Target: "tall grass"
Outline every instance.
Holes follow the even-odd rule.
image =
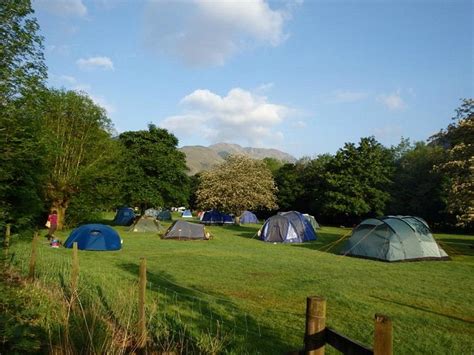
[[[140,257],[147,257],[147,314],[148,348],[163,352],[172,351],[179,353],[252,353],[270,354],[281,353],[301,347],[304,333],[305,298],[310,295],[326,296],[328,300],[328,324],[343,333],[368,345],[372,343],[374,313],[383,313],[391,317],[394,325],[394,347],[396,353],[446,353],[461,354],[474,352],[474,305],[471,300],[474,289],[474,240],[473,236],[438,235],[439,240],[453,248],[453,260],[447,262],[388,263],[338,256],[337,252],[344,242],[336,243],[348,230],[339,228],[327,227],[319,231],[319,238],[316,242],[298,245],[274,245],[253,239],[259,225],[244,226],[209,227],[213,240],[191,242],[163,240],[156,234],[132,233],[125,227],[116,227],[124,241],[123,250],[114,252],[93,252],[79,251],[80,272],[78,301],[76,307],[70,307],[71,292],[69,286],[72,250],[51,248],[44,242],[39,246],[36,285],[47,290],[60,305],[55,316],[59,322],[47,321],[52,353],[56,348],[73,354],[85,348],[92,353],[100,353],[105,349],[113,353],[132,352],[137,345],[137,282]],[[26,276],[31,243],[14,240],[11,247],[13,268],[22,275]],[[65,239],[69,231],[64,231],[60,236]]]

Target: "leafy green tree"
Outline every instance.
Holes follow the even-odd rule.
[[[328,163],[326,177],[327,190],[324,195],[325,203],[323,207],[323,212],[331,216],[341,215],[359,217],[367,215],[382,215],[386,205],[390,198],[389,189],[393,172],[393,159],[391,151],[383,146],[372,137],[361,139],[358,146],[352,143],[346,143],[343,148],[338,151],[333,159]]]
[[[276,199],[276,187],[271,172],[263,161],[259,160],[255,160],[243,155],[232,155],[227,158],[225,162],[212,170],[201,173],[201,181],[197,193],[197,204],[204,209],[216,209],[228,213],[232,213],[238,216],[245,210],[254,210],[260,208],[273,209],[277,208]]]
[[[302,169],[300,165],[288,163],[278,169],[275,174],[275,182],[278,190],[277,197],[278,204],[281,210],[299,210],[298,206],[298,201],[300,201],[305,192],[305,185],[301,178]]]
[[[41,90],[46,76],[46,67],[44,63],[42,39],[37,33],[39,27],[36,20],[32,15],[33,11],[29,0],[2,0],[0,4],[0,228],[6,222],[11,222],[20,227],[29,225],[35,220],[43,208],[41,198],[41,187],[44,170],[42,159],[43,148],[39,141],[40,124],[36,118],[37,93]]]
[[[423,142],[418,142],[413,145],[407,145],[404,143],[403,153],[396,161],[396,168],[393,179],[393,184],[391,188],[391,199],[388,210],[390,214],[398,214],[419,216],[427,220],[430,224],[437,223],[441,223],[446,217],[444,213],[445,207],[443,192],[443,188],[446,182],[442,173],[433,169],[434,166],[442,161],[444,157],[444,150],[438,146],[428,145]]]
[[[87,95],[73,91],[49,90],[44,95],[42,118],[42,135],[44,143],[48,149],[47,157],[48,175],[45,187],[45,194],[51,208],[58,211],[58,227],[61,228],[66,219],[66,212],[73,198],[84,191],[85,186],[100,186],[101,179],[106,179],[106,172],[109,165],[114,163],[111,136],[111,122],[106,115],[105,110],[95,104]]]
[[[284,165],[284,162],[275,158],[269,157],[265,157],[263,160],[263,161],[267,166],[270,170],[275,177],[276,172]]]
[[[189,194],[189,187],[185,155],[177,149],[178,140],[175,136],[164,129],[158,128],[151,123],[147,130],[125,132],[119,135],[119,139],[124,148],[125,165],[123,167],[126,178],[124,182],[125,203],[134,206],[139,206],[142,210],[151,207],[178,205],[186,204]]]
[[[437,165],[438,171],[442,172],[450,179],[450,183],[447,187],[447,211],[455,215],[458,226],[466,228],[474,228],[474,99],[463,99],[461,105],[456,111],[456,116],[452,118],[454,122],[449,125],[446,130],[442,130],[437,134],[431,138],[432,143],[447,148],[445,161]]]

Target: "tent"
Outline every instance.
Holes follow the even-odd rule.
[[[187,210],[183,211],[182,216],[184,218],[191,218],[193,217],[191,212],[188,208]]]
[[[307,214],[303,214],[303,215],[308,221],[316,232],[316,229],[320,229],[321,228],[317,221],[316,220],[314,216]]]
[[[445,251],[437,244],[431,233],[427,223],[421,218],[409,216],[386,216],[379,218],[374,218],[366,219],[353,230],[352,235],[343,247],[341,254],[386,261],[400,261],[430,259],[434,259],[441,260],[450,258]]]
[[[168,239],[191,240],[205,240],[210,239],[206,233],[204,226],[200,224],[187,222],[188,221],[178,220],[171,225],[164,235],[163,239]]]
[[[151,208],[148,209],[144,211],[144,216],[146,217],[150,217],[157,218],[157,217],[160,212],[161,211]]]
[[[85,224],[73,230],[63,245],[67,248],[72,248],[74,242],[78,242],[78,249],[83,250],[108,251],[113,250],[120,250],[122,246],[122,241],[118,233],[112,227],[101,224]]]
[[[211,211],[206,211],[202,216],[201,221],[202,223],[207,225],[214,224],[233,224],[234,222],[232,216],[222,213],[216,210],[209,210]]]
[[[129,231],[132,232],[153,232],[158,233],[160,229],[160,225],[158,221],[155,218],[151,217],[141,217],[130,227]]]
[[[241,215],[239,220],[241,224],[254,223],[258,223],[258,220],[255,214],[249,211],[244,211]]]
[[[132,208],[127,207],[123,207],[117,210],[117,212],[113,222],[116,225],[128,226],[132,224],[135,217],[135,214]]]
[[[172,220],[172,216],[170,211],[168,210],[162,210],[157,214],[157,218],[162,221],[170,221]]]
[[[264,224],[259,232],[260,239],[264,241],[271,242],[294,243],[299,243],[316,240],[317,236],[313,228],[300,212],[292,211],[278,214],[269,218]]]

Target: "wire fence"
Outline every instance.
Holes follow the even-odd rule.
[[[286,310],[281,310],[254,303],[239,304],[227,297],[208,293],[193,287],[172,280],[160,274],[153,273],[153,281],[147,281],[147,307],[148,323],[170,320],[184,325],[190,333],[202,332],[209,334],[224,333],[243,338],[272,338],[279,339],[291,334],[300,339],[304,334],[305,315],[303,310],[299,313]],[[102,264],[96,268],[88,266],[80,267],[80,272],[78,288],[79,296],[86,299],[118,326],[126,327],[137,320],[138,261],[135,274],[132,266],[129,273],[118,272],[114,267],[104,270]],[[37,247],[37,254],[34,275],[36,281],[48,288],[56,288],[62,290],[64,295],[71,294],[70,286],[72,259],[70,250],[50,248],[48,243],[40,241]],[[28,276],[32,251],[31,243],[19,242],[10,248],[9,265],[22,277]],[[186,337],[188,333],[184,332],[181,336]]]

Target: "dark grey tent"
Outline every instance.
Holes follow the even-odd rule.
[[[158,233],[160,229],[160,225],[158,221],[155,218],[151,217],[141,217],[130,227],[129,231],[132,232],[151,232]]]
[[[172,216],[170,211],[168,210],[162,210],[157,214],[157,218],[162,221],[170,221],[172,220]]]
[[[426,222],[421,218],[409,216],[386,216],[386,217],[366,219],[353,230],[352,235],[345,245],[341,252],[342,254],[386,261],[404,261],[430,259],[437,260],[450,259],[446,253],[436,242],[432,235]]]
[[[209,235],[207,234],[205,229],[203,225],[195,223],[191,223],[186,221],[181,220],[177,220],[172,224],[164,235],[163,239],[168,239],[191,240],[205,240],[209,239]]]

